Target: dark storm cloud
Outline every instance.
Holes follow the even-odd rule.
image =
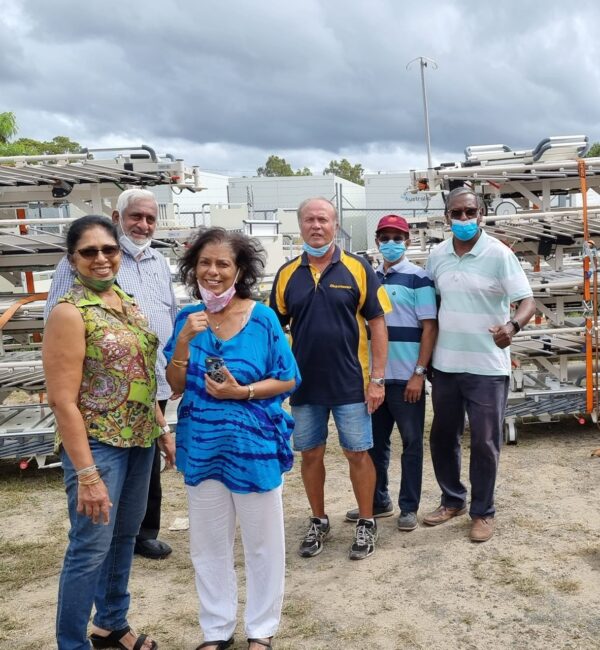
[[[39,111],[37,126],[49,136],[58,132],[50,117],[56,115],[73,124],[78,138],[98,139],[108,133],[131,134],[149,140],[183,139],[195,143],[218,142],[268,151],[318,149],[332,152],[369,147],[369,143],[395,144],[409,150],[423,145],[423,122],[420,79],[417,64],[407,72],[406,63],[421,54],[437,59],[439,70],[427,69],[432,144],[439,151],[461,151],[467,144],[500,142],[517,147],[533,146],[544,136],[580,132],[600,138],[600,79],[596,64],[600,50],[595,32],[600,20],[600,9],[592,2],[565,3],[508,0],[500,4],[474,1],[350,2],[317,0],[297,2],[215,0],[200,2],[177,2],[34,0],[22,3],[0,0],[12,9],[9,39],[0,37],[0,110],[26,111],[29,120]]]

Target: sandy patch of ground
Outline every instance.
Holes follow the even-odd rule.
[[[296,555],[297,544],[307,525],[308,509],[297,464],[286,479],[285,496],[288,561],[284,615],[275,646],[281,650],[295,648],[468,649],[600,649],[600,459],[588,456],[600,444],[600,434],[595,427],[581,427],[572,418],[557,425],[539,425],[521,428],[519,444],[503,448],[497,494],[497,532],[490,542],[478,546],[468,541],[469,520],[466,516],[434,529],[422,527],[408,534],[396,530],[396,517],[380,520],[380,536],[376,553],[362,563],[346,559],[354,528],[343,520],[345,511],[354,504],[345,460],[333,436],[327,456],[327,505],[333,532],[321,556],[307,560]],[[1,462],[0,467],[0,498],[2,517],[0,548],[0,648],[22,649],[51,648],[57,583],[67,532],[66,508],[59,470],[19,470],[15,463]],[[162,537],[174,547],[173,555],[162,563],[136,558],[131,581],[132,603],[130,622],[159,641],[161,650],[191,650],[202,640],[196,617],[197,603],[186,533],[166,530],[175,518],[186,514],[185,494],[180,477],[174,472],[163,473],[164,509]],[[436,506],[440,496],[426,449],[421,515]],[[392,471],[394,490],[398,489],[399,446],[396,434]],[[241,604],[235,649],[246,648]],[[244,581],[240,573],[240,600],[244,599]],[[244,562],[240,552],[237,557],[239,567]]]

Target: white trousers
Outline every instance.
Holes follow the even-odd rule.
[[[187,486],[190,521],[190,552],[196,575],[196,585],[200,603],[199,622],[206,641],[229,639],[235,631],[237,614],[237,583],[234,565],[234,546],[236,515],[239,520],[245,559],[246,589],[245,631],[248,638],[265,638],[275,635],[279,624],[284,591],[285,569],[285,543],[281,486],[266,493],[239,494],[232,492],[220,481],[206,480],[195,486]]]

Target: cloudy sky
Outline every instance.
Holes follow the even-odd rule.
[[[422,55],[434,59],[440,67],[426,70],[434,163],[461,159],[465,145],[503,143],[515,148],[530,148],[549,135],[583,134],[600,141],[600,3],[590,0],[505,0],[501,3],[482,0],[230,0],[0,0],[0,111],[15,111],[22,136],[46,139],[61,134],[90,147],[146,143],[214,172],[248,176],[273,153],[285,157],[295,168],[307,166],[319,174],[331,159],[345,157],[371,171],[398,171],[426,165],[421,87],[418,64],[406,70],[408,61]]]

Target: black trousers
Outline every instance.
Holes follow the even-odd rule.
[[[434,368],[432,380],[432,400],[434,416],[430,434],[430,446],[435,475],[442,492],[441,504],[447,507],[463,508],[467,501],[467,490],[461,479],[461,441],[465,423],[465,411],[469,418],[471,441],[469,475],[471,486],[471,499],[469,513],[472,517],[495,516],[494,495],[503,430],[503,422],[508,393],[509,378],[505,376],[488,376],[465,373],[444,373]]]
[[[162,493],[161,482],[161,457],[158,445],[154,442],[154,457],[151,472],[147,502],[146,512],[138,534],[137,539],[141,541],[151,539],[157,539],[160,530],[161,510]],[[166,408],[167,400],[159,400],[158,403],[161,410],[164,414]]]

